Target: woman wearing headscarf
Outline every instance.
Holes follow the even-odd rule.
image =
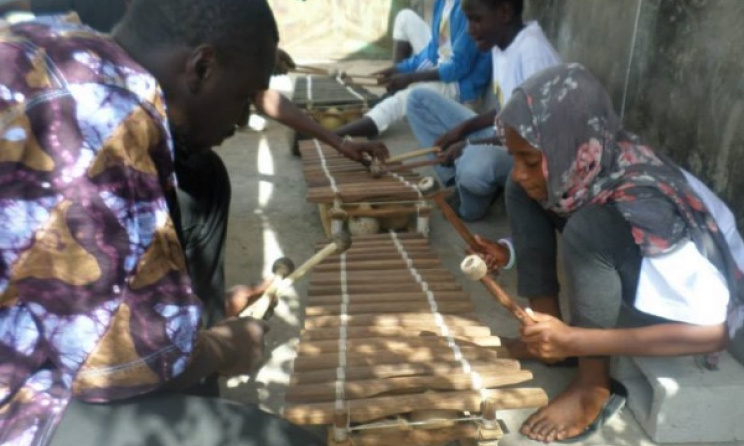
[[[703,184],[660,153],[640,143],[636,136],[624,130],[605,89],[582,65],[574,64],[552,67],[535,75],[515,91],[497,121],[514,165],[505,196],[517,266],[519,294],[529,299],[536,323],[521,327],[521,339],[528,354],[548,362],[578,356],[578,372],[572,383],[548,405],[528,418],[520,431],[532,439],[549,442],[587,436],[603,423],[604,418],[619,408],[609,372],[610,355],[664,356],[705,354],[708,366],[715,366],[716,355],[739,331],[744,313],[741,283],[744,247],[730,210]],[[556,231],[560,232],[571,325],[562,322],[558,304]],[[503,245],[481,239],[481,254],[490,259],[507,259]]]

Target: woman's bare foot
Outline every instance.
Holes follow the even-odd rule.
[[[521,427],[520,432],[531,439],[548,443],[554,441],[573,437],[582,433],[597,417],[610,395],[609,389],[601,387],[583,387],[574,382],[547,406],[541,409],[527,419]]]

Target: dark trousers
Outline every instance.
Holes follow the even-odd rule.
[[[520,186],[509,179],[506,188],[506,203],[517,260],[518,293],[525,298],[558,296],[559,288],[557,273],[557,232],[562,233],[562,263],[564,267],[571,325],[589,328],[610,328],[618,326],[636,326],[667,322],[660,318],[642,313],[633,307],[643,255],[633,239],[630,226],[613,205],[586,205],[566,219],[544,210],[540,204],[529,197]]]

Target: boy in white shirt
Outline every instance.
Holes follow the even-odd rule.
[[[472,111],[431,91],[415,90],[409,97],[407,107],[408,118],[413,131],[422,147],[439,146],[444,150],[440,156],[443,165],[436,166],[437,174],[445,185],[456,184],[460,202],[455,209],[465,221],[474,221],[484,217],[493,201],[502,191],[513,162],[495,136],[493,126],[494,118],[509,98],[512,91],[533,74],[543,69],[560,63],[560,58],[543,33],[537,21],[525,24],[522,20],[523,0],[462,0],[462,9],[468,21],[468,33],[481,51],[491,51],[492,63],[492,81],[488,111],[478,115]]]

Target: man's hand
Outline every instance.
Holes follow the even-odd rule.
[[[447,149],[440,152],[437,156],[440,161],[440,164],[447,166],[453,166],[456,159],[461,156],[467,144],[464,140],[459,142],[456,142],[450,145]]]
[[[264,335],[268,330],[268,324],[264,321],[251,318],[242,318],[230,317],[219,322],[205,332],[208,348],[213,348],[217,356],[218,370],[220,374],[230,376],[250,373],[264,360]]]
[[[252,304],[265,293],[272,280],[270,279],[266,279],[260,284],[255,286],[241,285],[236,285],[229,290],[225,298],[225,316],[228,317],[238,316],[240,312]]]
[[[576,335],[580,329],[573,327],[567,325],[559,319],[550,315],[530,311],[530,314],[535,323],[530,325],[523,325],[520,329],[522,335],[521,339],[525,344],[529,352],[538,358],[544,360],[561,360],[571,356],[578,356],[579,352],[575,349],[573,340],[576,339]]]
[[[468,248],[467,250],[469,254],[476,254],[482,258],[486,263],[489,272],[498,271],[509,263],[510,252],[508,248],[500,243],[492,241],[478,235],[474,236],[477,246]]]
[[[388,78],[386,82],[386,88],[389,93],[394,93],[401,90],[407,88],[410,84],[414,83],[414,77],[409,73],[403,73],[401,74],[395,74]]]
[[[377,78],[380,83],[387,83],[392,76],[397,73],[395,66],[392,66],[385,69],[372,73]]]
[[[440,136],[434,143],[434,146],[438,146],[444,151],[451,145],[457,142],[463,141],[465,139],[465,135],[460,126],[456,126]]]
[[[276,59],[273,74],[278,75],[287,74],[290,70],[295,68],[296,65],[292,58],[288,53],[281,49],[277,49],[276,54]]]
[[[369,154],[371,158],[376,158],[383,162],[389,157],[389,152],[386,146],[382,142],[376,141],[359,141],[345,140],[338,149],[340,153],[348,158],[358,162],[364,163],[364,153]]]

